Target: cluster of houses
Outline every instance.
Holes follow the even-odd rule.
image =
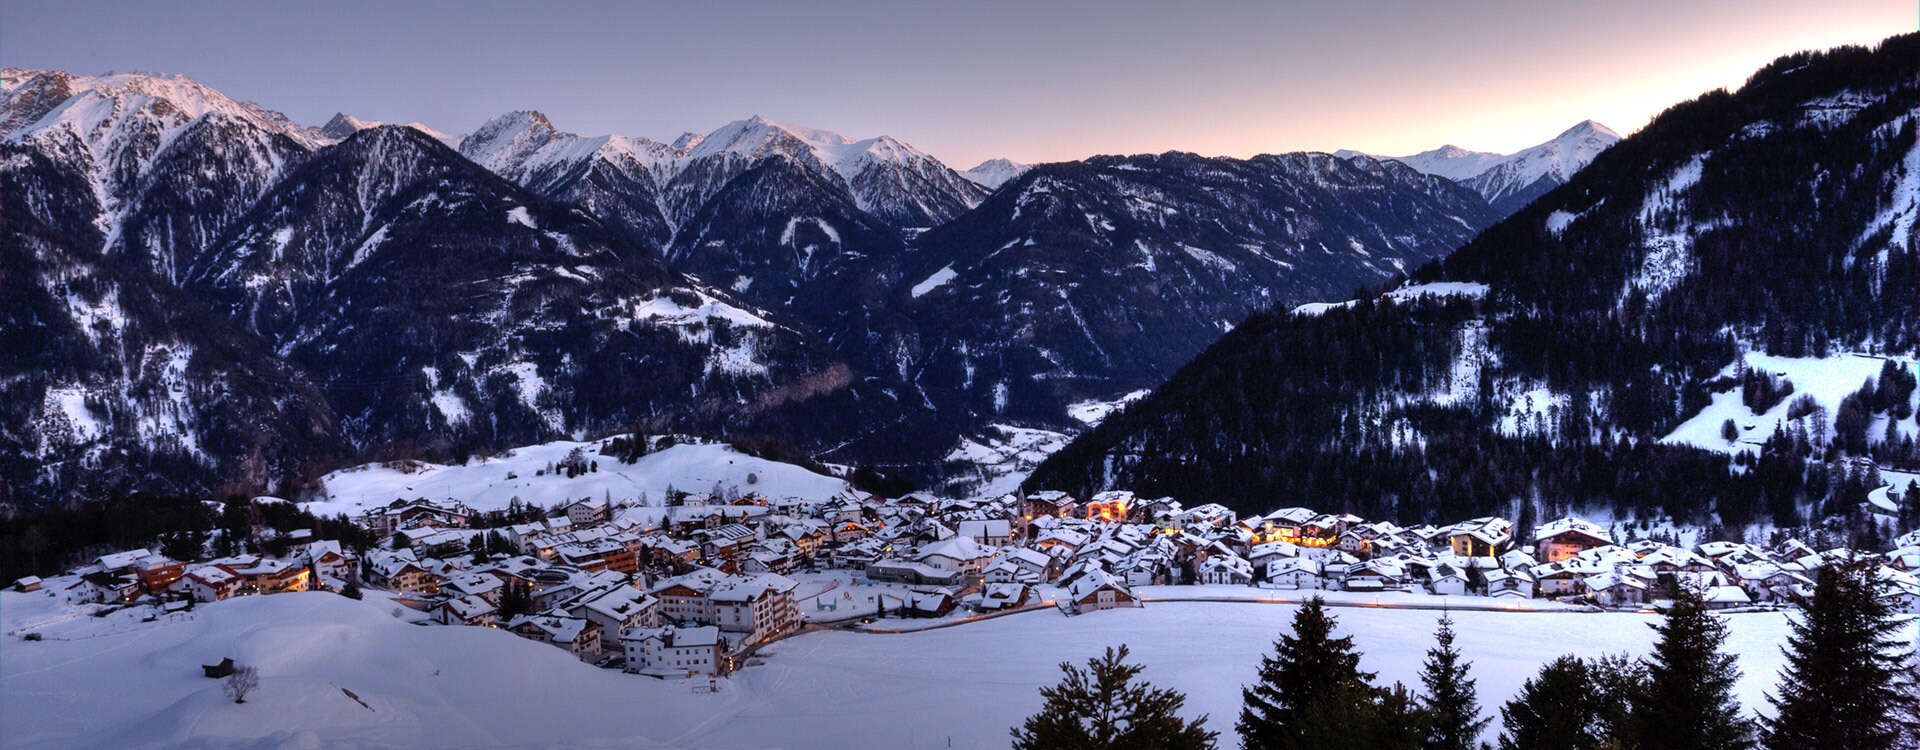
[[[314,540],[311,530],[297,530],[284,536],[288,553],[280,557],[241,555],[198,561],[181,561],[148,549],[125,550],[102,555],[71,571],[73,575],[64,580],[62,593],[72,600],[123,605],[148,599],[173,608],[189,607],[191,602],[214,602],[242,595],[341,589],[356,575],[353,556],[334,540]],[[47,582],[37,577],[25,577],[12,584],[16,591],[39,591]]]
[[[1842,549],[1819,551],[1792,539],[1773,547],[1714,541],[1687,548],[1649,540],[1623,540],[1607,527],[1569,516],[1523,530],[1498,517],[1410,527],[1296,507],[1243,516],[1215,503],[1188,508],[1175,501],[1112,490],[1081,500],[1058,491],[983,499],[946,499],[918,493],[890,499],[856,492],[822,501],[689,495],[666,507],[632,507],[586,498],[532,523],[476,529],[479,514],[455,501],[399,500],[356,519],[385,541],[359,556],[303,531],[288,534],[283,557],[242,556],[183,563],[144,549],[104,555],[76,571],[76,583],[96,602],[129,602],[148,594],[210,602],[238,595],[377,586],[443,624],[501,628],[566,650],[589,662],[660,677],[726,674],[762,645],[797,632],[805,625],[797,580],[873,583],[887,615],[942,617],[961,607],[978,615],[1051,606],[1070,614],[1142,605],[1139,587],[1187,584],[1554,600],[1604,608],[1640,609],[1682,586],[1697,590],[1713,607],[1732,608],[1784,602],[1806,592],[1826,565],[1871,557],[1904,611],[1920,611],[1920,533],[1910,534],[1884,556]],[[44,583],[30,577],[14,587],[31,591]]]

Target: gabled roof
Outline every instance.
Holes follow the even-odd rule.
[[[1536,528],[1533,539],[1538,541],[1569,533],[1582,535],[1606,544],[1613,544],[1614,540],[1608,530],[1596,524],[1574,516],[1568,516],[1542,524]]]

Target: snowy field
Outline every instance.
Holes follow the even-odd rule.
[[[701,682],[662,681],[592,668],[555,648],[486,628],[415,626],[395,618],[389,602],[358,602],[323,593],[247,597],[201,607],[179,621],[146,624],[61,615],[49,596],[5,592],[0,601],[0,744],[9,748],[146,747],[259,748],[376,747],[1003,748],[1009,727],[1038,706],[1037,687],[1056,681],[1058,660],[1081,661],[1110,644],[1129,643],[1154,682],[1188,692],[1190,711],[1211,713],[1213,727],[1229,731],[1243,684],[1295,609],[1291,604],[1163,603],[1067,618],[1049,609],[920,633],[887,635],[835,631],[811,633],[774,644],[711,695]],[[1484,703],[1492,710],[1548,659],[1559,654],[1643,653],[1651,643],[1650,616],[1624,614],[1455,612],[1461,649],[1472,659]],[[1365,653],[1363,665],[1387,680],[1414,681],[1436,612],[1342,607],[1334,611]],[[1788,627],[1785,614],[1730,615],[1731,648],[1741,656],[1740,698],[1759,707],[1783,660],[1777,648]],[[234,706],[198,668],[225,655],[259,667],[263,684],[245,705]],[[17,639],[29,623],[48,639],[34,644]]]
[[[1912,358],[1874,356],[1859,354],[1840,354],[1824,358],[1794,358],[1775,356],[1759,352],[1749,352],[1744,355],[1745,365],[1751,370],[1780,376],[1793,384],[1794,392],[1763,414],[1756,414],[1743,403],[1739,387],[1713,395],[1709,405],[1663,438],[1663,442],[1688,444],[1713,450],[1758,452],[1765,441],[1785,419],[1794,401],[1805,395],[1813,397],[1826,411],[1823,424],[1807,426],[1831,435],[1840,402],[1869,380],[1877,378],[1886,361],[1890,359],[1911,369],[1915,364]],[[1869,439],[1877,443],[1885,434],[1887,417],[1881,415],[1868,430]],[[1722,435],[1722,425],[1732,419],[1738,431],[1736,439],[1730,442]],[[1913,436],[1919,429],[1909,420],[1901,425],[1902,434]],[[1731,363],[1721,374],[1731,376],[1738,372]]]
[[[716,484],[777,499],[796,497],[823,501],[850,489],[844,480],[811,472],[803,467],[752,457],[721,444],[677,445],[650,453],[633,464],[622,464],[615,458],[597,455],[604,441],[581,442],[561,441],[519,448],[494,457],[476,458],[464,465],[414,464],[415,471],[404,471],[374,463],[329,473],[322,478],[323,488],[317,500],[302,506],[314,514],[356,514],[400,498],[457,499],[481,511],[506,508],[512,498],[545,506],[582,499],[610,496],[615,502],[636,500],[644,495],[651,505],[662,505],[668,488],[697,493],[710,492]],[[599,471],[572,478],[552,473],[536,477],[536,472],[564,459],[574,447],[599,464]]]

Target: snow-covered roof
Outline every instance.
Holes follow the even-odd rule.
[[[1609,531],[1599,525],[1574,516],[1567,516],[1543,524],[1536,528],[1533,538],[1535,542],[1571,532],[1583,535],[1611,545],[1614,541]]]

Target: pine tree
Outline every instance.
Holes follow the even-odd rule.
[[[1085,670],[1064,662],[1059,666],[1065,675],[1058,685],[1041,689],[1043,708],[1011,731],[1016,750],[1149,750],[1163,748],[1174,750],[1213,750],[1218,734],[1205,728],[1206,716],[1190,722],[1178,717],[1186,696],[1174,690],[1157,688],[1137,678],[1144,667],[1126,662],[1129,651],[1124,644],[1117,649],[1109,647],[1103,656],[1088,660]]]
[[[1662,623],[1650,626],[1660,635],[1652,653],[1646,660],[1647,684],[1633,699],[1626,744],[1645,750],[1736,750],[1753,746],[1753,724],[1744,716],[1731,691],[1740,674],[1733,656],[1720,651],[1726,636],[1726,625],[1708,611],[1698,593],[1682,588]]]
[[[1450,617],[1442,616],[1435,635],[1436,645],[1428,651],[1422,675],[1422,682],[1425,690],[1420,707],[1425,726],[1424,739],[1421,746],[1430,750],[1466,750],[1478,746],[1478,737],[1491,719],[1482,717],[1477,697],[1476,681],[1468,675],[1470,665],[1462,661],[1460,651],[1454,646],[1455,636]]]
[[[1594,750],[1604,747],[1608,738],[1604,731],[1595,676],[1587,663],[1569,655],[1560,657],[1546,664],[1536,676],[1524,683],[1519,694],[1502,707],[1503,732],[1500,738],[1501,750]]]
[[[1910,697],[1903,694],[1905,665],[1910,650],[1897,635],[1904,625],[1890,608],[1871,569],[1859,564],[1830,567],[1820,573],[1812,596],[1794,625],[1785,650],[1790,662],[1776,695],[1771,698],[1777,715],[1766,723],[1765,746],[1771,750],[1818,747],[1876,750],[1901,746],[1899,721]]]
[[[1353,733],[1374,710],[1376,691],[1370,684],[1373,674],[1359,671],[1359,654],[1354,651],[1351,637],[1332,637],[1337,620],[1327,613],[1323,600],[1316,596],[1295,613],[1292,635],[1282,634],[1275,643],[1274,652],[1263,659],[1256,683],[1243,688],[1243,707],[1236,726],[1245,750],[1307,750],[1353,743]]]

